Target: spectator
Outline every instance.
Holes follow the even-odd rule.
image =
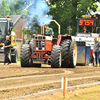
[[[99,65],[100,67],[100,42],[98,42],[96,37],[94,37],[95,44],[94,47],[95,61],[96,63],[95,67],[97,67],[97,65],[98,63],[97,63],[99,59]]]
[[[11,62],[9,57],[8,56],[10,52],[11,42],[9,39],[9,36],[7,34],[6,39],[4,43],[4,53],[5,57],[4,62],[4,66],[8,61],[8,65],[7,63],[8,66]]]

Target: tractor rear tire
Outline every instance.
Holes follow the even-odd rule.
[[[61,68],[62,59],[60,58],[62,58],[61,55],[61,46],[55,45],[54,45],[52,49],[51,56],[51,68]]]
[[[69,68],[70,67],[69,60],[69,50],[71,42],[72,41],[68,39],[68,40],[61,41],[63,42],[61,43],[62,49],[62,58],[64,61],[62,63],[62,68]]]
[[[30,67],[30,58],[29,51],[30,53],[30,48],[29,44],[23,44],[21,48],[20,58],[21,62],[21,67]]]
[[[77,59],[77,46],[75,41],[72,41],[70,45],[70,58],[69,56],[70,60],[70,68],[75,68],[76,67]]]
[[[15,50],[11,52],[11,62],[13,63],[17,63],[18,57],[18,55],[17,50]]]

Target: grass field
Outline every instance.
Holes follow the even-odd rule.
[[[75,91],[75,94],[74,91],[71,95],[71,93],[69,93],[69,97],[64,100],[100,100],[100,86],[94,86],[94,87],[83,89]],[[72,96],[72,94],[73,94],[73,95]],[[66,96],[67,96],[67,95],[66,94]],[[62,100],[63,100],[63,99],[62,98]]]
[[[63,93],[61,92],[56,91],[55,93],[50,94],[42,96],[36,99],[37,100],[100,100],[100,86],[93,86],[95,87],[88,88],[77,90],[76,90],[73,92],[68,92],[65,94],[65,98],[63,97]]]
[[[20,64],[20,61],[17,61],[17,64]]]

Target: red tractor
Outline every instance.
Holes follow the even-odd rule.
[[[21,63],[21,67],[41,67],[41,64],[47,64],[51,65],[52,68],[62,68],[60,67],[67,68],[74,68],[76,67],[77,57],[77,46],[75,41],[72,41],[71,36],[66,34],[67,35],[60,35],[60,25],[54,20],[48,20],[50,21],[54,21],[58,26],[58,38],[54,38],[51,36],[49,35],[48,37],[45,33],[44,35],[44,27],[43,25],[43,30],[41,30],[41,33],[43,34],[35,34],[34,38],[28,41],[24,44],[22,45],[21,50],[20,57]],[[49,21],[47,21],[44,25],[48,22]]]

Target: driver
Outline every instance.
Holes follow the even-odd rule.
[[[45,30],[46,28],[45,33],[46,34],[50,34],[52,37],[54,34],[53,29],[51,27],[50,29],[48,25],[45,25]]]

